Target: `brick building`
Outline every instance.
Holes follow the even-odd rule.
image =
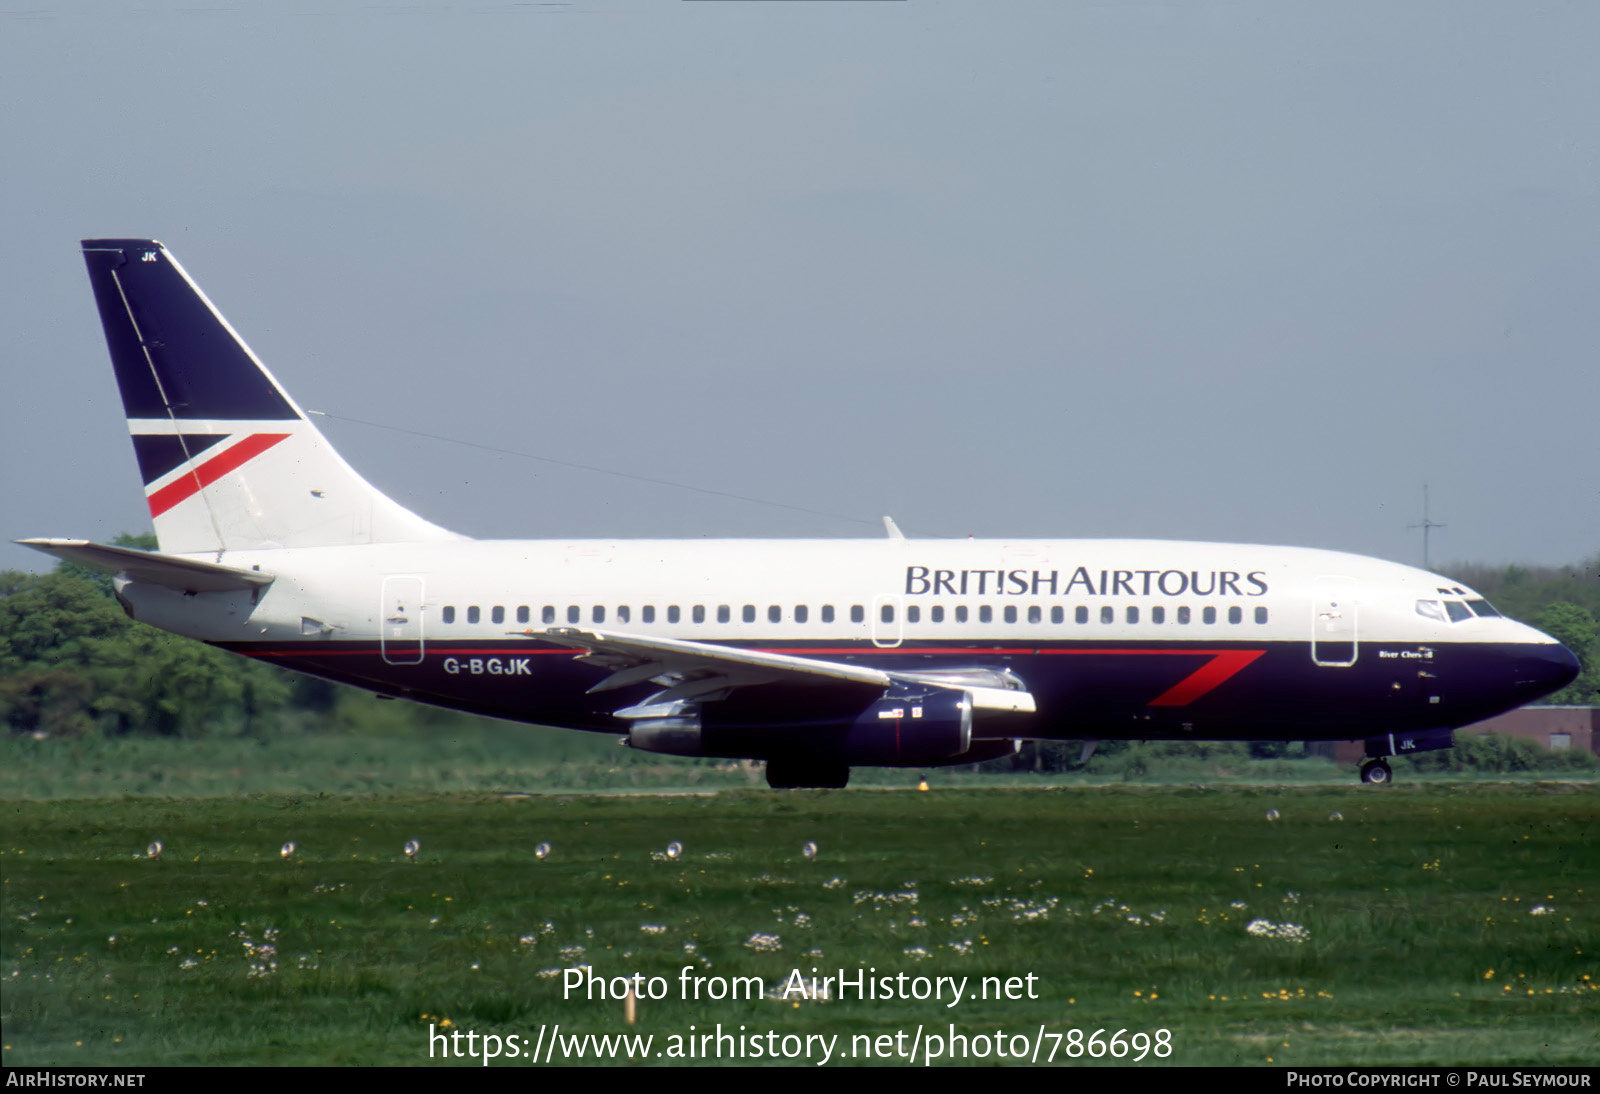
[[[1553,751],[1576,749],[1600,755],[1600,708],[1581,706],[1527,706],[1457,729],[1456,734],[1492,733],[1532,740]],[[1357,764],[1364,758],[1364,742],[1335,742],[1330,757],[1341,763]],[[1313,754],[1329,755],[1331,753],[1312,747]]]

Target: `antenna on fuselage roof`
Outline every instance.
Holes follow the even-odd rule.
[[[1424,569],[1431,570],[1429,543],[1429,536],[1431,529],[1447,527],[1444,523],[1431,521],[1429,514],[1429,486],[1425,482],[1423,486],[1424,502],[1424,514],[1421,523],[1407,525],[1408,529],[1420,528],[1423,532],[1423,541]]]

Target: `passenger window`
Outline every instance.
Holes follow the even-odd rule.
[[[731,608],[727,605],[719,605],[717,609],[717,623],[724,624],[731,622]]]
[[[964,605],[955,607],[955,622],[959,624],[965,624],[968,620],[968,608]]]
[[[477,624],[480,620],[480,610],[478,606],[469,606],[467,610],[467,623],[472,624]]]
[[[1100,611],[1100,622],[1103,624],[1110,624],[1114,622],[1115,616],[1114,608],[1108,605],[1102,607]]]
[[[576,624],[581,622],[581,609],[575,605],[570,605],[567,610],[567,620],[569,623]]]
[[[1237,606],[1229,607],[1228,614],[1228,622],[1231,624],[1238,624],[1242,623],[1243,615],[1242,609]]]
[[[776,624],[782,622],[782,611],[780,606],[772,605],[768,609],[768,622]]]
[[[526,624],[530,622],[530,609],[527,605],[517,607],[516,621],[521,624]]]
[[[627,623],[630,621],[631,613],[629,606],[619,606],[616,610],[616,618],[619,623]]]
[[[930,621],[934,623],[942,623],[944,618],[944,610],[943,606],[933,606],[930,610]]]
[[[597,624],[604,623],[606,616],[606,609],[602,606],[596,605],[592,607],[592,621]]]
[[[756,609],[754,605],[744,605],[742,612],[742,619],[744,623],[751,623],[755,622],[756,616]]]
[[[830,605],[823,605],[821,611],[821,621],[824,623],[833,623],[835,618],[834,606]]]
[[[494,606],[491,610],[491,622],[498,624],[503,624],[505,617],[504,606]]]
[[[1129,605],[1126,609],[1126,622],[1129,624],[1137,624],[1139,621],[1140,612],[1138,607]]]
[[[1077,624],[1087,624],[1089,621],[1089,611],[1087,607],[1080,605],[1075,608],[1074,618]]]
[[[920,608],[914,605],[908,607],[906,611],[906,621],[909,623],[918,623],[920,620]]]
[[[541,619],[543,623],[550,624],[556,622],[556,610],[554,606],[546,605],[541,609]]]
[[[1191,621],[1191,609],[1187,606],[1180,606],[1177,610],[1177,623],[1181,625],[1188,625]]]
[[[1007,605],[1003,610],[1003,615],[1004,621],[1008,624],[1013,624],[1017,622],[1018,616],[1017,608],[1013,605]]]
[[[454,624],[456,611],[454,606],[444,606],[441,613],[442,622],[446,624]]]
[[[884,623],[893,623],[895,619],[895,607],[891,604],[886,603],[881,606],[880,613],[880,620]]]
[[[1161,606],[1154,606],[1151,611],[1151,622],[1154,624],[1163,624],[1165,621],[1165,608]]]
[[[692,611],[692,621],[697,624],[703,624],[706,619],[706,611],[704,605],[694,605]]]
[[[988,605],[984,605],[979,607],[979,613],[978,622],[986,624],[991,623],[993,616],[992,607]]]
[[[809,612],[808,606],[804,605],[796,605],[794,609],[794,618],[796,623],[800,624],[804,624],[808,622]]]
[[[1217,612],[1215,606],[1208,606],[1203,609],[1202,616],[1203,623],[1208,625],[1217,623]]]
[[[1029,606],[1027,618],[1030,624],[1037,624],[1042,622],[1042,611],[1040,606]]]
[[[669,605],[667,609],[667,622],[670,624],[676,624],[680,622],[681,616],[681,611],[679,606],[675,605]]]
[[[1064,608],[1060,606],[1052,606],[1050,616],[1052,624],[1060,624],[1064,623],[1065,617]]]
[[[1268,608],[1258,606],[1254,610],[1254,619],[1257,624],[1266,624],[1268,621]]]
[[[655,608],[651,605],[646,605],[641,608],[641,621],[647,624],[651,624],[655,622]]]
[[[851,623],[860,623],[864,622],[865,615],[863,606],[859,605],[852,605],[850,612]]]

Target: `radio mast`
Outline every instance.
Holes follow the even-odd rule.
[[[1423,487],[1424,501],[1424,514],[1421,523],[1407,525],[1408,529],[1420,528],[1423,532],[1423,555],[1424,569],[1431,570],[1430,551],[1430,529],[1447,527],[1444,523],[1432,521],[1429,514],[1429,486],[1425,483]]]

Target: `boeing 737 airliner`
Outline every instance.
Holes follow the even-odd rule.
[[[1425,570],[1333,551],[1252,545],[1120,540],[907,540],[896,531],[876,540],[474,541],[425,521],[372,487],[344,462],[164,247],[153,240],[97,239],[82,244],[160,548],[151,553],[66,539],[25,540],[26,545],[114,573],[117,597],[132,618],[258,659],[394,696],[531,723],[618,734],[634,748],[682,756],[763,758],[772,787],[844,787],[852,765],[917,767],[976,762],[1012,753],[1022,739],[1366,739],[1365,781],[1387,781],[1386,756],[1451,746],[1451,729],[1535,700],[1575,678],[1576,657],[1544,634],[1504,617],[1470,589]]]

